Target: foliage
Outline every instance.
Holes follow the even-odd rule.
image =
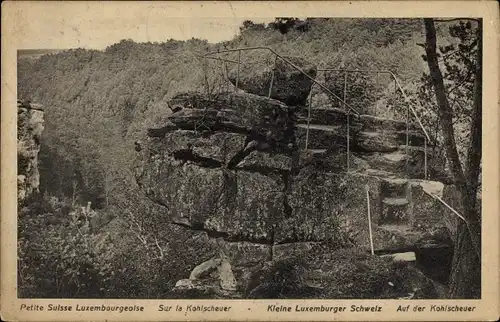
[[[304,261],[298,258],[291,258],[273,262],[271,266],[265,267],[262,271],[256,272],[252,278],[256,283],[256,285],[249,285],[249,291],[246,297],[251,298],[281,299],[284,298],[303,298],[306,292],[310,292],[305,283],[304,274],[305,272]]]
[[[468,148],[469,133],[472,116],[474,77],[476,62],[478,38],[477,36],[478,29],[469,21],[461,21],[457,24],[448,24],[449,38],[442,41],[439,47],[438,55],[443,73],[445,89],[453,112],[453,122],[459,155],[463,165],[465,161],[465,155]],[[431,102],[435,102],[431,79],[429,73],[424,73],[421,79],[421,85],[416,94],[420,102],[431,114],[425,119],[433,121],[429,126],[435,129],[435,138],[438,143],[442,144],[442,138],[439,134],[439,121],[437,115],[437,106]],[[422,55],[423,61],[427,60],[426,56]]]
[[[304,257],[295,257],[277,260],[266,266],[260,271],[254,273],[250,280],[248,298],[295,298],[356,299],[377,299],[400,298],[407,296],[414,298],[436,298],[435,289],[429,279],[418,275],[414,269],[403,264],[394,263],[390,260],[351,248],[343,249],[328,253],[324,251],[323,246],[318,246]]]
[[[158,298],[169,292],[177,280],[188,277],[184,275],[202,261],[213,255],[213,251],[203,238],[184,229],[147,221],[154,209],[149,209],[149,216],[137,217],[132,214],[134,208],[129,207],[128,214],[108,221],[107,230],[99,229],[99,221],[107,214],[87,206],[71,206],[71,199],[61,200],[55,197],[38,196],[26,201],[19,214],[18,245],[18,276],[20,297],[79,298],[113,297],[118,298]],[[192,258],[195,253],[200,253],[199,258]],[[164,235],[159,235],[160,230]]]
[[[116,273],[109,260],[113,258],[114,246],[107,239],[107,235],[102,236],[92,233],[90,223],[96,212],[90,209],[90,205],[72,209],[69,213],[65,213],[63,209],[68,207],[54,198],[42,201],[41,208],[24,208],[19,216],[18,261],[19,268],[18,275],[20,282],[19,296],[37,297],[78,298],[101,296],[106,292],[105,285]],[[44,213],[37,213],[44,208],[52,212]],[[41,230],[44,224],[48,226]],[[56,218],[55,213],[60,214]],[[39,229],[33,230],[34,226]]]
[[[301,19],[295,18],[276,18],[275,21],[270,23],[268,27],[278,30],[281,34],[285,34],[289,32],[289,31],[293,29],[301,32],[305,32],[309,30],[310,26],[309,27],[309,22],[300,20]]]
[[[375,81],[372,76],[362,73],[348,73],[347,76],[342,72],[326,72],[324,76],[328,88],[338,97],[345,99],[346,103],[361,114],[365,114],[369,113],[373,106],[376,104],[377,98],[375,90]],[[342,103],[334,100],[334,105],[337,105],[337,107],[345,109]]]

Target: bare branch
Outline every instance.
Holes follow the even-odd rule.
[[[158,258],[162,259],[164,258],[164,254],[162,248],[160,246],[156,237],[154,237],[154,240],[156,245],[160,252],[160,257]]]
[[[434,19],[435,22],[445,22],[462,21],[471,21],[479,23],[481,20],[482,19],[474,18],[452,18],[448,19]]]
[[[455,85],[455,86],[448,90],[447,95],[449,95],[458,88],[467,82],[472,74],[472,70],[470,69],[469,69],[466,76],[461,82]]]

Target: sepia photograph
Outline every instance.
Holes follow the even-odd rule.
[[[169,17],[168,11],[150,10],[146,22],[131,10],[119,17],[77,15],[62,28],[45,23],[39,34],[50,31],[52,37],[35,37],[16,50],[17,124],[17,195],[15,292],[19,300],[48,299],[41,307],[20,304],[20,311],[142,311],[135,301],[121,307],[99,302],[74,302],[69,306],[56,300],[98,299],[121,300],[195,300],[181,309],[193,312],[231,311],[230,300],[398,300],[397,311],[405,313],[407,300],[449,300],[427,305],[427,312],[472,313],[477,307],[457,300],[482,300],[485,281],[482,273],[483,179],[483,137],[488,134],[483,124],[483,75],[489,68],[484,59],[484,24],[491,24],[482,17],[340,17],[272,15],[271,11],[259,16]],[[322,302],[318,304],[266,301],[265,314],[288,312],[381,312],[379,302]],[[181,311],[172,302],[159,301],[155,311]],[[98,21],[107,28],[82,28]],[[219,300],[210,304],[196,300]]]

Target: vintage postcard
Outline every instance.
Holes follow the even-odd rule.
[[[439,1],[165,2],[48,2],[2,2],[1,203],[1,318],[7,321],[162,321],[205,320],[221,321],[378,320],[496,320],[499,316],[499,26],[499,7],[496,1]]]

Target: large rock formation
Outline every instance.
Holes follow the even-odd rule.
[[[40,139],[44,126],[44,113],[41,105],[18,100],[17,105],[17,136],[18,184],[18,200],[22,201],[34,192],[38,191],[39,183],[38,156],[40,148]]]
[[[227,293],[221,285],[221,272],[213,274],[224,262],[224,276],[234,276],[238,291],[247,288],[253,269],[266,263],[301,255],[320,245],[330,245],[321,249],[326,253],[349,245],[368,253],[370,246],[367,211],[369,200],[375,252],[386,253],[415,250],[425,247],[449,247],[451,243],[442,214],[445,210],[429,193],[443,197],[444,184],[423,179],[422,138],[413,125],[409,130],[409,155],[406,152],[406,125],[398,121],[374,118],[369,116],[351,117],[349,137],[351,150],[346,152],[347,130],[347,115],[339,110],[316,110],[312,116],[307,151],[303,148],[307,127],[304,121],[304,111],[275,100],[247,93],[224,93],[211,99],[195,93],[178,95],[169,103],[177,111],[170,116],[164,127],[148,130],[148,137],[140,150],[136,172],[137,181],[149,198],[164,207],[163,220],[201,231],[218,241],[220,257],[201,265],[212,272],[209,288],[197,278],[180,282],[177,289],[213,290],[219,296],[238,297]],[[430,153],[427,161],[431,165],[430,177],[441,170]],[[232,278],[226,278],[226,283],[231,284]]]
[[[239,73],[237,67],[233,68],[228,75],[229,79],[234,85],[238,84],[238,88],[250,93],[266,97],[269,95],[269,90],[272,80],[271,98],[279,100],[290,106],[305,105],[305,104],[313,83],[311,79],[306,76],[300,71],[278,57],[276,60],[275,68],[267,66],[257,66],[254,64],[240,64]],[[302,58],[296,57],[283,57],[314,79],[317,71],[316,66]]]

